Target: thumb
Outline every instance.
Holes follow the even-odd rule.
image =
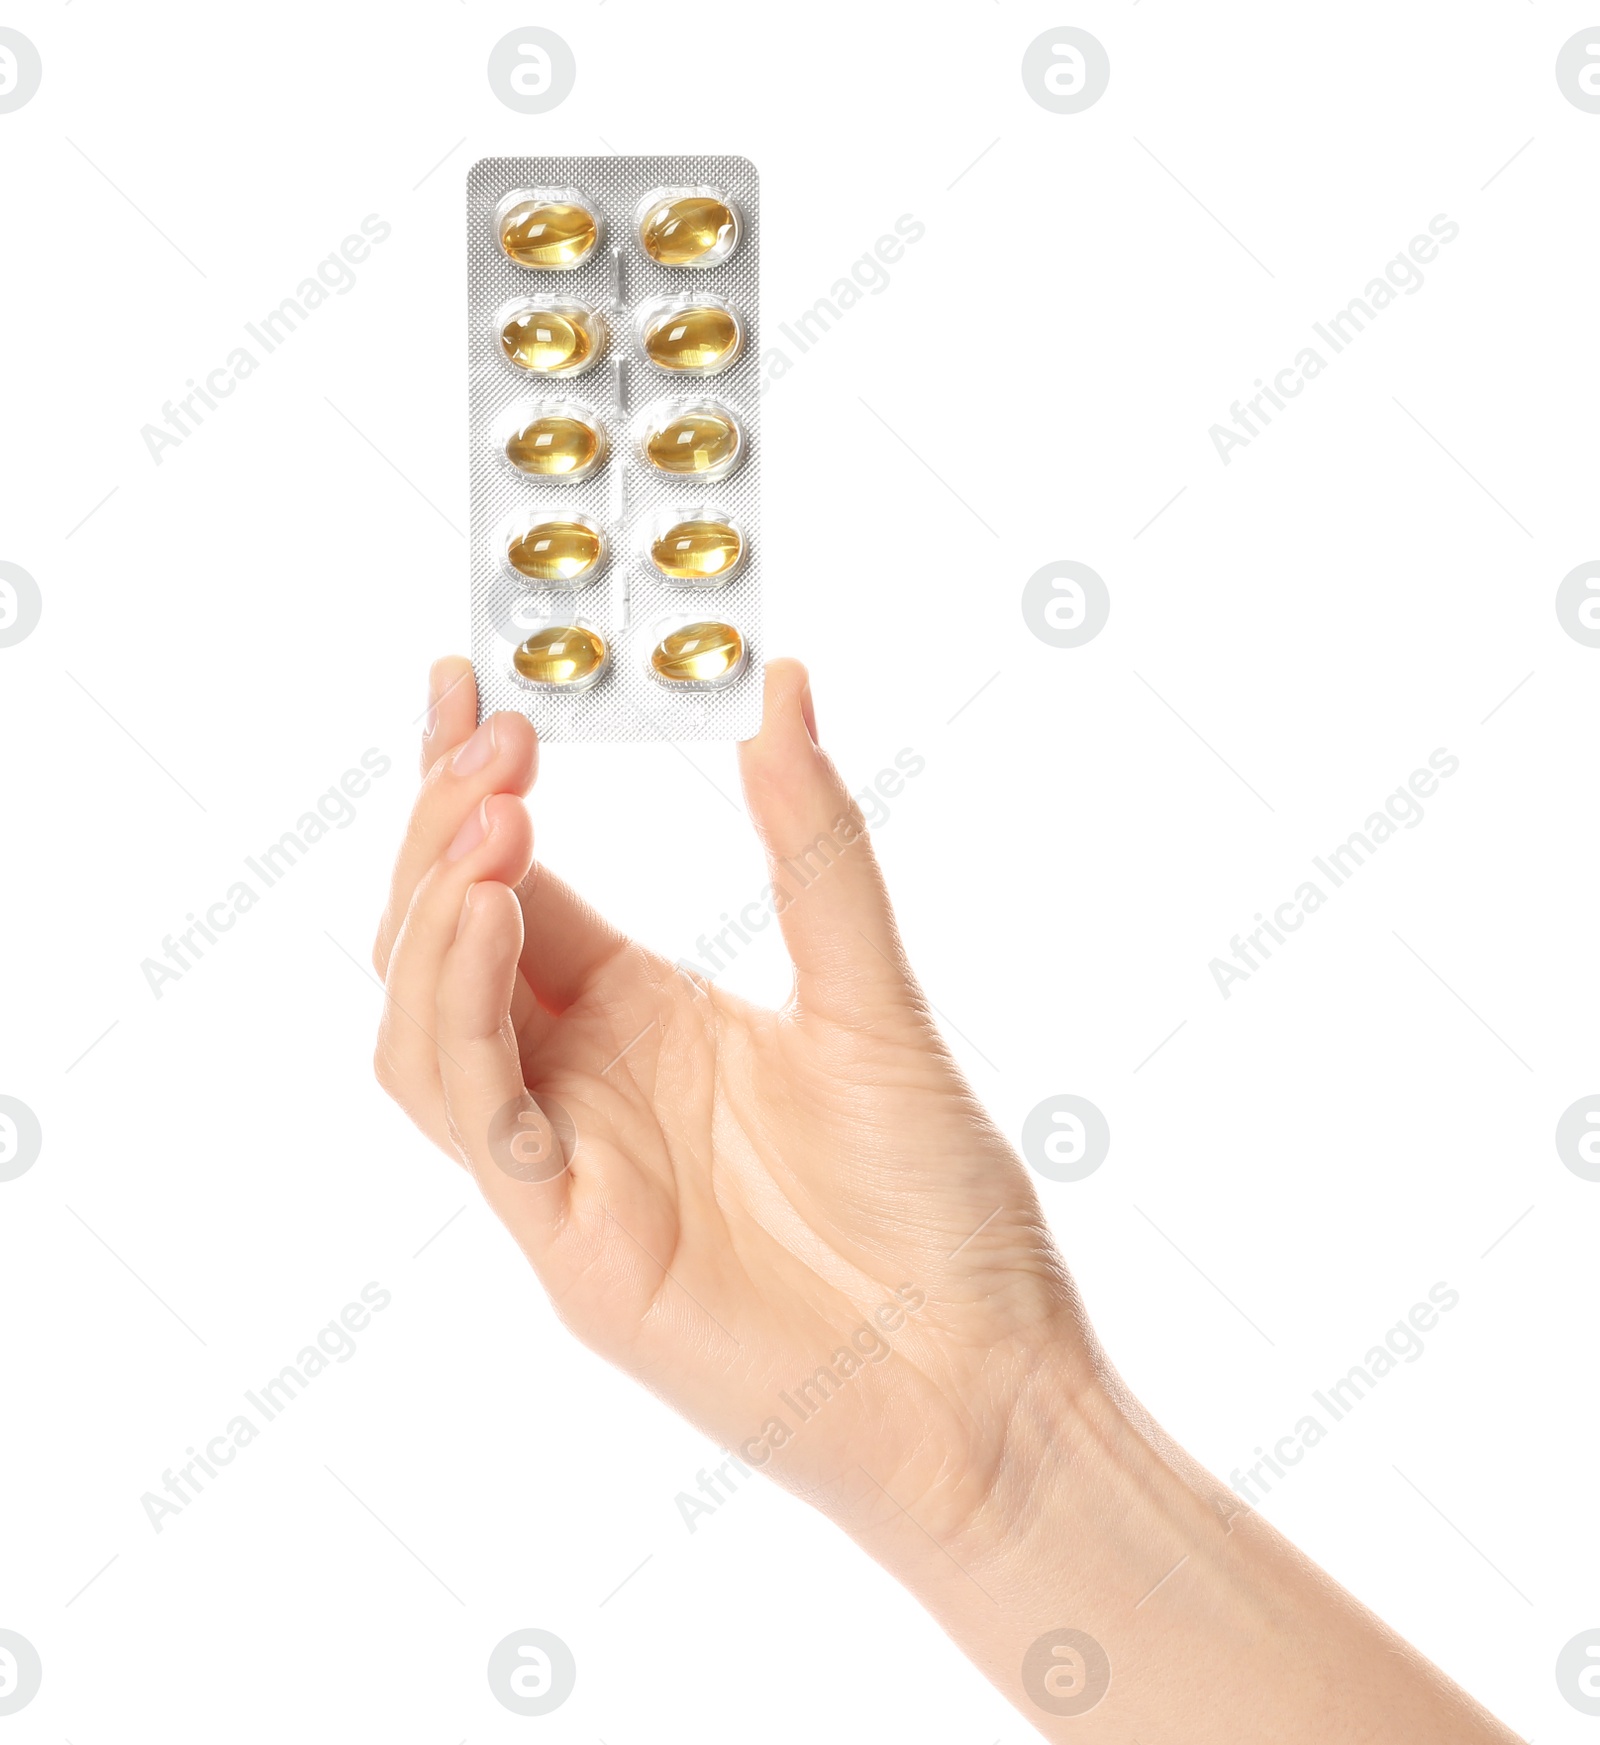
[[[798,662],[782,658],[766,666],[763,724],[758,736],[740,746],[740,767],[748,807],[767,852],[774,904],[795,969],[800,1009],[843,1024],[858,1024],[889,1007],[902,1009],[920,1001],[898,935],[887,893],[861,814],[835,767],[818,745],[808,675]]]

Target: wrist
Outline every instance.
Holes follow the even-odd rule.
[[[1242,1502],[1166,1435],[1105,1365],[1060,1354],[1031,1368],[1010,1406],[1003,1459],[997,1463],[982,1499],[953,1541],[953,1548],[1012,1587],[1020,1601],[1037,1587],[1042,1570],[1049,1597],[1060,1600],[1067,1585],[1092,1606],[1114,1574],[1118,1589],[1147,1573],[1154,1582],[1171,1564],[1146,1572],[1144,1566],[1163,1544],[1175,1545],[1174,1558],[1214,1537],[1226,1537],[1233,1517],[1245,1511]]]
[[[1003,1445],[976,1505],[949,1537],[948,1549],[1018,1616],[1070,1611],[1102,1617],[1111,1603],[1137,1602],[1177,1559],[1213,1536],[1225,1537],[1239,1501],[1170,1440],[1104,1365],[1067,1349],[1031,1365],[1008,1404]]]
[[[1318,1736],[1330,1745],[1444,1745],[1512,1745],[1514,1737],[1306,1560],[1159,1429],[1108,1368],[1069,1343],[1028,1366],[1011,1398],[1000,1455],[974,1506],[936,1539],[914,1504],[859,1539],[912,1592],[1027,1720],[1046,1738],[1088,1745],[1182,1735],[1193,1745],[1267,1745],[1305,1734],[1305,1715],[1322,1717]]]
[[[1188,1576],[1209,1609],[1237,1580],[1233,1535],[1236,1498],[1166,1438],[1098,1358],[1075,1337],[1028,1354],[1006,1396],[998,1434],[987,1449],[984,1481],[958,1507],[946,1506],[959,1489],[955,1469],[970,1451],[946,1451],[947,1484],[920,1490],[908,1478],[854,1536],[910,1590],[1024,1715],[1047,1736],[1089,1741],[1127,1737],[1124,1702],[1092,1714],[1114,1679],[1122,1680],[1122,1699],[1157,1668],[1147,1663],[1146,1628],[1153,1608]],[[1185,1612],[1198,1601],[1192,1589],[1178,1598]]]
[[[843,1528],[921,1598],[970,1571],[986,1587],[997,1583],[1019,1605],[1037,1570],[1047,1568],[1055,1592],[1071,1577],[1076,1558],[1063,1556],[1063,1547],[1083,1547],[1087,1527],[1150,1508],[1149,1493],[1174,1487],[1166,1454],[1192,1465],[1158,1433],[1073,1327],[1059,1339],[1031,1342],[1026,1350],[990,1347],[980,1374],[945,1395],[946,1411],[919,1411],[920,1438],[899,1467],[860,1471],[863,1482],[842,1487],[845,1507],[828,1509]],[[1190,1511],[1197,1508],[1193,1492],[1179,1484]]]

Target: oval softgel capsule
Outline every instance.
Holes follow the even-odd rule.
[[[736,523],[720,511],[707,509],[688,512],[670,512],[659,518],[652,532],[649,548],[650,561],[661,576],[670,583],[702,587],[724,585],[740,567],[744,554],[744,538]]]
[[[523,303],[502,311],[496,320],[501,348],[508,362],[523,372],[557,377],[580,374],[597,360],[603,347],[602,325],[594,312],[577,303],[553,302],[544,304]]]
[[[701,689],[719,687],[731,683],[745,667],[746,647],[740,632],[732,624],[709,620],[695,620],[666,630],[650,651],[649,668],[657,682],[670,687]]]
[[[553,511],[532,516],[510,529],[506,544],[506,562],[519,578],[535,586],[580,587],[591,581],[603,562],[605,540],[598,524],[586,516]]]
[[[515,675],[523,684],[546,691],[575,691],[589,688],[597,682],[609,661],[606,641],[593,629],[583,625],[554,625],[539,629],[516,646],[511,661]]]
[[[705,270],[727,259],[739,245],[741,227],[737,209],[720,188],[710,187],[661,188],[646,196],[638,209],[637,228],[642,249],[652,260],[664,266]]]
[[[689,375],[710,375],[722,372],[741,354],[744,330],[737,311],[715,297],[673,297],[641,308],[638,320],[639,344],[646,358],[664,372]]]
[[[517,472],[544,480],[579,480],[599,466],[605,451],[605,434],[599,419],[578,405],[558,404],[536,407],[512,416],[507,422],[503,445],[504,457]]]
[[[641,444],[646,460],[654,470],[676,477],[708,481],[723,478],[738,464],[742,442],[739,426],[731,411],[717,402],[670,404],[652,408],[641,422]]]
[[[601,220],[595,207],[578,191],[567,189],[514,191],[501,201],[494,217],[498,245],[509,260],[522,267],[564,270],[577,267],[595,250],[601,235]]]

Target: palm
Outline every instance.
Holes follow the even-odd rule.
[[[761,1010],[682,975],[664,960],[632,944],[608,959],[565,1012],[552,1018],[521,981],[513,1002],[524,1082],[543,1108],[572,1123],[570,1240],[543,1250],[538,1261],[562,1316],[584,1341],[633,1371],[685,1379],[664,1390],[685,1413],[737,1451],[789,1397],[888,1304],[895,1331],[856,1343],[864,1375],[877,1367],[860,1348],[913,1350],[926,1342],[916,1316],[895,1314],[896,1300],[961,1302],[964,1339],[982,1329],[976,1360],[1037,1325],[1056,1305],[1041,1283],[1049,1249],[1027,1182],[916,1008],[884,1013],[870,1029],[845,1032],[823,1020]],[[898,1378],[904,1447],[884,1432],[882,1387],[838,1388],[852,1406],[820,1416],[802,1462],[785,1462],[783,1477],[806,1488],[840,1484],[853,1462],[862,1407],[875,1412],[874,1463],[902,1469],[933,1408],[947,1412],[972,1377],[946,1353],[908,1388]]]

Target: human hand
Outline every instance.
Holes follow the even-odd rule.
[[[1033,1725],[1052,1739],[1089,1742],[1183,1736],[1194,1745],[1258,1745],[1313,1735],[1332,1745],[1508,1745],[1513,1736],[1306,1560],[1161,1432],[1099,1353],[1021,1163],[974,1098],[942,1042],[906,961],[859,812],[817,741],[806,675],[793,661],[769,665],[763,731],[739,751],[748,806],[768,854],[773,902],[796,973],[785,1009],[765,1012],[708,985],[615,931],[535,859],[527,809],[538,749],[526,719],[502,713],[479,726],[471,666],[451,659],[434,667],[422,784],[373,953],[387,993],[375,1064],[380,1080],[428,1135],[465,1165],[535,1267],[566,1324],[720,1442],[826,1512],[910,1587]]]
[[[995,1497],[1018,1395],[1043,1362],[1086,1379],[1092,1364],[1083,1322],[1022,1165],[971,1093],[940,1038],[906,961],[859,810],[817,740],[807,678],[793,661],[768,666],[764,728],[739,754],[749,809],[767,850],[775,906],[795,969],[794,996],[781,1012],[761,1010],[693,977],[612,929],[534,858],[524,796],[534,781],[538,746],[525,718],[502,713],[476,728],[476,685],[465,661],[436,666],[423,781],[373,955],[388,992],[376,1058],[378,1077],[429,1136],[464,1163],[535,1267],[567,1326],[730,1449],[858,1532],[903,1510],[943,1544],[963,1533]]]

